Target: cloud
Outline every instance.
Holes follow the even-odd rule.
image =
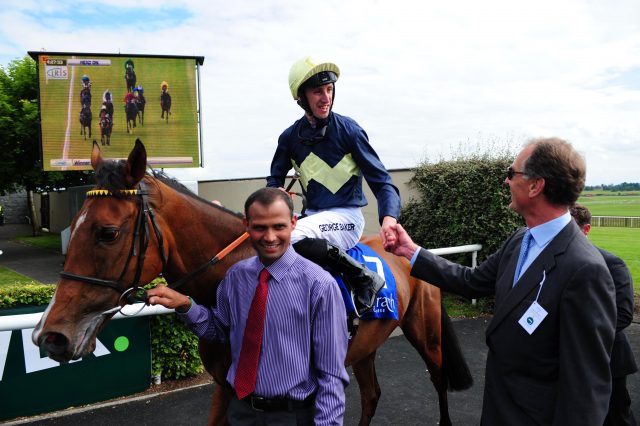
[[[640,34],[637,22],[640,6],[636,0],[624,0],[612,5],[577,0],[524,2],[502,0],[437,2],[353,0],[326,0],[320,4],[292,0],[227,2],[122,0],[89,3],[20,1],[5,6],[0,18],[0,64],[5,64],[29,50],[186,55],[206,56],[201,76],[205,169],[174,171],[182,179],[213,179],[266,176],[278,135],[302,114],[288,93],[287,76],[291,63],[307,54],[335,61],[343,71],[336,88],[335,111],[352,117],[364,127],[387,168],[413,168],[422,158],[446,157],[461,142],[485,139],[517,146],[530,137],[555,135],[570,140],[588,158],[588,184],[638,181],[637,169],[640,102]],[[101,10],[107,10],[108,24],[78,24],[78,18],[90,16],[93,23]]]

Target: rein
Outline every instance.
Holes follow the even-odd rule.
[[[164,251],[163,237],[160,229],[157,224],[154,213],[148,202],[148,192],[145,184],[141,181],[138,189],[130,189],[118,190],[121,194],[139,196],[140,206],[136,221],[132,245],[123,269],[117,280],[106,280],[72,273],[65,271],[60,272],[60,276],[64,278],[110,288],[121,294],[117,306],[101,313],[104,315],[109,315],[121,311],[124,306],[141,300],[147,303],[147,291],[140,286],[140,279],[143,270],[146,252],[150,238],[149,222],[156,237],[164,271],[166,269],[167,261]],[[179,280],[168,286],[174,290],[183,285],[194,277],[220,261],[230,252],[247,239],[249,235],[245,232],[239,237],[212,258]],[[123,283],[124,278],[133,257],[137,257],[137,263],[133,283],[129,286]],[[114,196],[111,191],[103,189],[95,189],[87,192],[86,196]],[[137,295],[139,299],[135,300]]]

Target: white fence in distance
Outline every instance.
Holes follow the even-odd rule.
[[[591,223],[592,226],[603,227],[617,227],[636,228],[640,228],[640,217],[611,216],[592,216]]]

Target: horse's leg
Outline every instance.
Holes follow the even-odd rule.
[[[452,425],[448,410],[447,387],[447,380],[443,366],[441,319],[441,302],[439,289],[423,282],[417,282],[414,286],[411,302],[405,312],[401,326],[406,338],[416,349],[426,364],[439,399],[440,425]]]
[[[359,426],[366,426],[370,425],[371,421],[375,414],[381,393],[381,390],[377,378],[375,367],[375,357],[376,353],[374,350],[371,354],[357,362],[353,366],[353,371],[360,389],[361,414]]]
[[[207,372],[211,374],[216,383],[208,416],[207,426],[224,426],[228,425],[227,414],[227,409],[232,396],[233,389],[226,383],[226,376],[231,360],[231,356],[229,346],[203,341],[199,341],[199,349],[200,357]]]
[[[349,345],[345,361],[346,366],[353,365],[353,370],[360,388],[361,404],[361,415],[359,425],[369,425],[375,413],[380,395],[380,389],[375,371],[375,366],[374,362],[376,350],[385,342],[390,334],[398,326],[398,321],[392,320],[372,320],[370,321],[361,321],[358,330]]]

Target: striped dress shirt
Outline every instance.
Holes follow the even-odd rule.
[[[290,246],[283,256],[267,268],[271,276],[268,282],[269,287],[263,341],[259,362],[255,394],[267,398],[287,398],[302,400],[316,391],[315,425],[342,425],[345,406],[344,389],[350,380],[344,365],[348,340],[346,326],[346,313],[338,285],[330,274],[317,265],[300,256]],[[259,278],[260,271],[265,267],[256,256],[233,265],[217,289],[217,306],[205,307],[193,303],[188,312],[179,315],[188,327],[200,338],[231,343],[232,362],[226,380],[233,385],[241,347],[246,320]]]

